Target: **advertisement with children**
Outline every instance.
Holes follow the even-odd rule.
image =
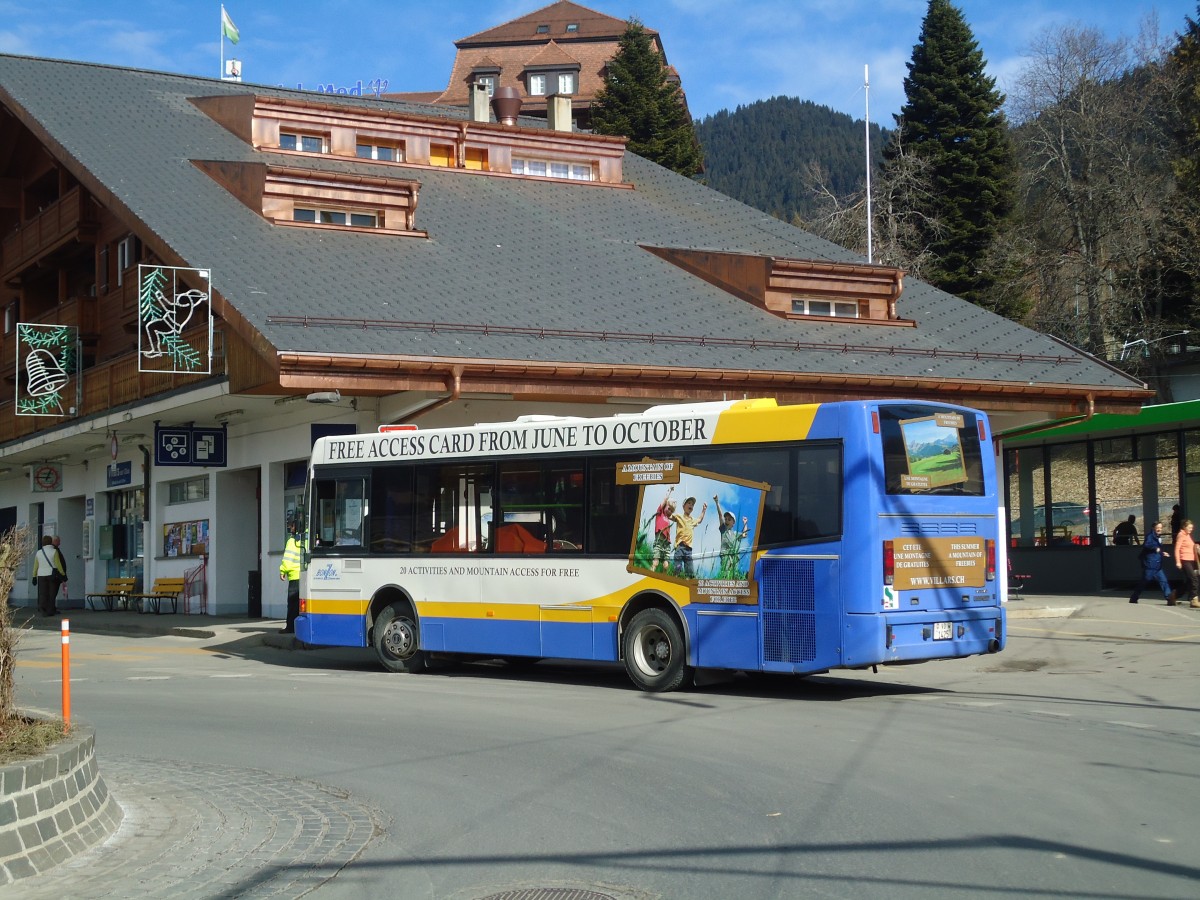
[[[666,469],[664,482],[640,486],[637,533],[633,537],[628,570],[688,586],[693,602],[756,604],[757,596],[752,567],[753,550],[757,545],[763,505],[769,485],[737,479],[706,471],[674,465]]]

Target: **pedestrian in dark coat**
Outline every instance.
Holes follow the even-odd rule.
[[[1174,606],[1174,594],[1163,571],[1163,561],[1168,555],[1161,542],[1161,535],[1163,527],[1161,522],[1155,522],[1152,528],[1147,534],[1139,555],[1143,571],[1142,579],[1131,596],[1129,603],[1138,603],[1142,590],[1153,581],[1157,583],[1167,603]]]

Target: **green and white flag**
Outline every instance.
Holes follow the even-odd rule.
[[[222,4],[221,9],[221,22],[222,34],[235,44],[239,42],[240,36],[239,30],[235,25]]]

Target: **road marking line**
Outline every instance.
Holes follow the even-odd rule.
[[[147,680],[170,680],[171,676],[129,676],[126,680],[142,681]]]
[[[1043,710],[1032,710],[1034,714],[1066,719],[1072,717],[1072,713],[1065,713]]]
[[[231,673],[229,674],[215,674],[208,676],[211,678],[251,678],[253,673]]]
[[[1153,730],[1156,726],[1140,723],[1115,720],[1110,720],[1107,724],[1122,726],[1133,728],[1142,729]]]
[[[992,707],[1001,705],[1001,701],[973,701],[959,700],[957,701],[949,701],[951,705],[967,706],[974,707]]]

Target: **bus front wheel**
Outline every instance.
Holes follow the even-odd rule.
[[[381,663],[387,671],[407,673],[419,672],[425,668],[425,657],[419,648],[419,631],[417,623],[407,608],[394,604],[383,609],[375,621],[373,632],[373,646]]]
[[[643,691],[662,692],[676,690],[692,672],[686,661],[686,651],[681,630],[673,617],[659,609],[650,608],[638,613],[632,619],[624,635],[623,645],[625,668],[632,681]]]

